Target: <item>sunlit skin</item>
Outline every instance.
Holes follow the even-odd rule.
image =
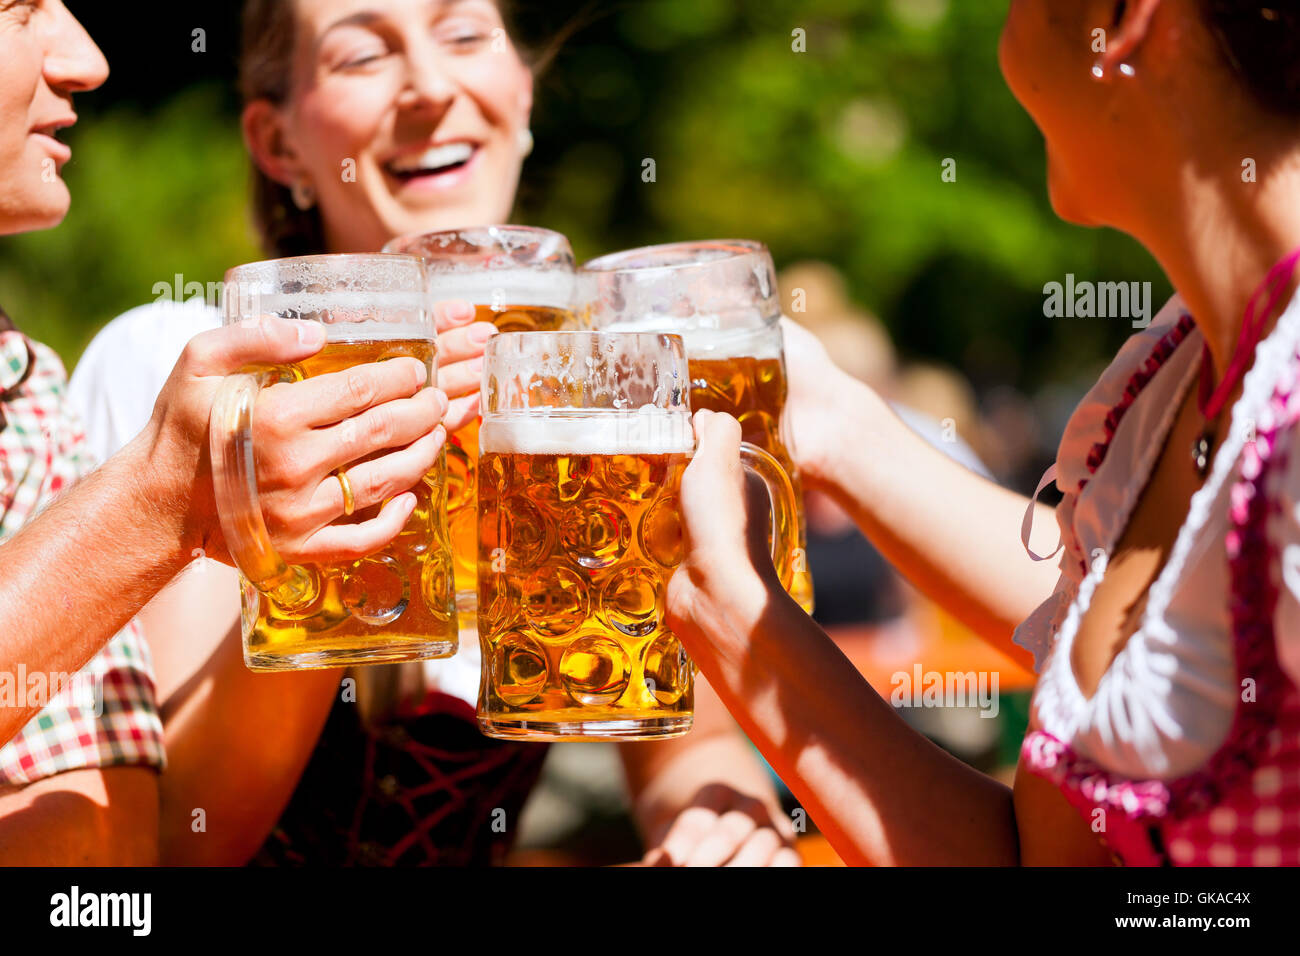
[[[75,93],[96,89],[108,78],[109,68],[101,52],[59,0],[37,3],[0,0],[0,116],[6,120],[0,127],[0,168],[7,176],[0,197],[0,234],[49,229],[64,220],[72,198],[60,174],[71,157],[71,149],[59,139],[61,131],[76,123],[77,116],[71,100]]]
[[[1300,244],[1300,142],[1293,119],[1267,111],[1227,66],[1197,4],[1164,0],[1012,0],[999,50],[1006,81],[1044,133],[1053,206],[1069,222],[1115,227],[1135,237],[1159,260],[1206,337],[1216,370],[1223,370],[1236,344],[1245,305],[1271,266]],[[762,556],[762,521],[749,520],[759,505],[746,498],[736,453],[740,430],[733,420],[703,412],[696,415],[699,450],[682,483],[689,552],[669,591],[670,621],[733,714],[847,860],[870,863],[1108,863],[1109,854],[1085,821],[1049,782],[1022,772],[1011,791],[956,763],[912,733],[859,677],[826,636],[785,595]],[[1034,565],[1020,548],[1017,534],[1027,501],[961,470],[908,432],[874,393],[837,370],[810,334],[790,324],[786,334],[791,396],[787,408],[805,481],[835,496],[884,554],[930,597],[1009,654],[1011,631],[1049,595],[1059,576],[1050,563]],[[1192,389],[1177,413],[1167,444],[1128,522],[1077,636],[1071,662],[1084,693],[1089,695],[1135,628],[1151,582],[1164,564],[1200,480],[1190,460],[1191,439],[1203,428]],[[1048,554],[1057,540],[1050,510],[1040,506],[1034,549]],[[1258,182],[1243,181],[1243,156],[1258,163]],[[1094,28],[1107,31],[1106,52],[1092,50]]]
[[[260,100],[247,106],[242,120],[246,143],[260,170],[287,187],[308,187],[321,214],[328,252],[372,252],[397,236],[508,222],[525,157],[524,140],[532,107],[533,75],[504,29],[500,11],[491,0],[295,0],[297,27],[290,94],[282,105]],[[177,695],[166,724],[169,770],[163,779],[162,857],[165,863],[243,863],[259,848],[295,788],[337,694],[338,671],[252,677],[242,663],[233,581],[226,574],[186,575],[147,611],[144,619],[154,652],[162,700]],[[622,746],[625,769],[652,864],[798,865],[790,822],[781,812],[770,781],[708,685],[697,688],[694,730],[680,741]],[[448,305],[439,328],[439,384],[453,400],[446,421],[452,430],[477,414],[481,356],[494,327],[473,321],[473,308]],[[430,148],[469,143],[471,159],[455,168],[414,176],[394,175],[394,167]],[[193,833],[189,808],[201,803],[229,822],[220,832]]]

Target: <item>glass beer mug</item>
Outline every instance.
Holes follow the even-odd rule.
[[[438,232],[392,240],[383,251],[423,257],[440,300],[465,300],[476,306],[476,320],[494,324],[501,331],[551,331],[573,326],[575,260],[569,241],[560,233],[538,228],[504,225]],[[473,627],[476,599],[476,495],[479,425],[476,420],[449,437],[448,446],[448,517],[453,547],[458,607],[464,629]]]
[[[682,735],[692,726],[694,665],[664,620],[667,583],[684,555],[679,496],[682,474],[694,450],[686,357],[681,339],[676,335],[570,332],[504,334],[490,341],[485,362],[480,453],[478,569],[478,629],[483,661],[477,721],[485,735],[504,738],[650,740]],[[794,492],[781,465],[760,449],[743,444],[741,460],[767,483],[773,504],[772,543],[777,571],[788,584],[797,531]]]
[[[254,671],[280,671],[448,657],[457,651],[458,637],[450,547],[445,511],[445,467],[441,465],[414,489],[418,503],[402,532],[387,548],[360,560],[334,565],[288,566],[273,548],[263,520],[253,466],[252,415],[259,389],[280,382],[296,381],[394,357],[412,356],[427,364],[431,386],[436,380],[436,335],[422,262],[413,256],[341,255],[287,259],[241,266],[226,273],[223,320],[227,326],[268,316],[325,324],[328,342],[318,354],[293,366],[249,367],[223,381],[211,416],[211,449],[218,511],[230,553],[241,573],[245,664]],[[378,506],[352,516],[359,521],[375,516]]]
[[[813,612],[813,586],[806,559],[807,530],[800,477],[791,453],[794,439],[781,428],[787,392],[780,304],[773,262],[766,247],[757,242],[731,240],[677,243],[625,251],[596,259],[581,267],[582,302],[595,329],[655,331],[682,335],[690,363],[692,408],[728,413],[740,421],[744,440],[770,453],[787,470],[797,496],[799,541],[790,593],[807,612]]]

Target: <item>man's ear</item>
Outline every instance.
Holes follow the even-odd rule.
[[[1148,36],[1152,21],[1163,0],[1121,0],[1116,6],[1117,20],[1107,31],[1105,52],[1099,56],[1097,66],[1101,68],[1103,77],[1115,76],[1122,65],[1131,63]]]
[[[255,164],[267,177],[291,189],[304,175],[297,155],[287,143],[282,116],[274,104],[264,98],[248,103],[242,114],[241,123],[246,146]]]

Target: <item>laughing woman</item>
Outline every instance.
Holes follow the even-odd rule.
[[[690,550],[669,591],[674,624],[728,706],[848,860],[877,863],[1300,864],[1300,300],[1295,294],[1300,245],[1300,4],[1293,0],[1014,0],[1001,41],[1005,78],[1046,137],[1052,203],[1070,222],[1119,228],[1140,240],[1162,264],[1180,293],[1146,331],[1131,339],[1077,409],[1063,436],[1054,473],[1065,499],[1055,512],[1064,554],[1057,569],[1033,562],[1017,539],[1029,503],[965,473],[909,435],[877,397],[836,371],[799,328],[790,327],[792,411],[803,473],[854,511],[860,525],[913,580],[990,639],[1010,650],[1012,637],[1042,665],[1015,785],[1011,790],[968,769],[910,731],[781,590],[765,557],[764,522],[747,522],[744,495],[718,496],[718,482],[741,489],[736,423],[700,413],[701,451],[686,474],[683,492]],[[1106,31],[1106,53],[1092,53],[1093,30]]]
[[[267,676],[250,674],[242,662],[237,583],[232,575],[207,569],[185,575],[143,617],[157,662],[170,767],[162,779],[162,855],[171,863],[475,864],[499,861],[514,838],[518,811],[536,779],[546,746],[487,740],[473,720],[477,685],[476,647],[462,645],[461,658],[428,667],[366,668],[357,704],[341,699],[339,671]],[[503,7],[492,0],[251,0],[245,9],[242,73],[244,135],[256,165],[255,212],[268,252],[277,255],[376,251],[396,236],[508,221],[530,139],[533,75],[510,37]],[[699,688],[695,731],[682,740],[620,748],[643,833],[653,861],[703,864],[796,864],[789,821],[781,816],[770,781],[716,697]],[[73,395],[89,416],[90,434],[107,452],[131,431],[152,404],[163,364],[193,335],[218,321],[211,311],[199,304],[139,309],[113,322],[92,345],[73,379]],[[483,347],[494,331],[465,310],[440,341],[440,383],[453,398],[449,421],[475,413]],[[219,824],[195,834],[191,809],[201,806]],[[412,175],[399,159],[417,155],[434,168]],[[339,174],[348,159],[355,161],[355,181]],[[506,810],[507,833],[492,824]]]

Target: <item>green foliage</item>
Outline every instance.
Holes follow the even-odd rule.
[[[598,4],[539,82],[535,129],[539,148],[527,166],[517,219],[565,231],[583,257],[647,242],[728,236],[764,239],[782,265],[811,257],[840,267],[856,297],[883,318],[907,354],[956,363],[983,385],[1007,382],[1027,387],[1075,374],[1109,352],[1131,331],[1123,321],[1045,319],[1042,286],[1071,272],[1083,280],[1154,280],[1157,305],[1167,288],[1151,258],[1125,237],[1062,224],[1047,204],[1042,139],[1000,79],[996,47],[1005,5],[954,0],[644,0]],[[125,309],[154,298],[153,285],[182,272],[188,280],[213,281],[230,265],[258,257],[247,222],[247,167],[234,114],[216,88],[183,89],[153,115],[128,105],[87,120],[74,133],[76,157],[67,172],[75,203],[66,225],[52,232],[0,241],[0,301],[25,326],[73,360],[100,324]],[[578,6],[577,2],[520,3],[523,23],[553,27]],[[955,161],[956,182],[942,181],[945,159]],[[655,160],[655,182],[642,181],[645,159]],[[795,30],[802,30],[807,52],[794,52]]]

